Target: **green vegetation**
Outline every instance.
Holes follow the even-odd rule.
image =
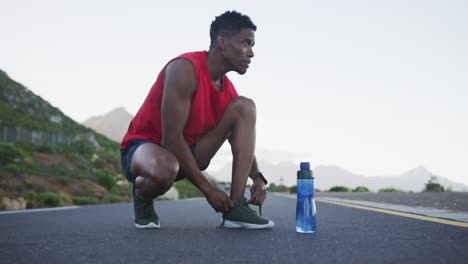
[[[0,164],[7,164],[11,163],[16,159],[18,159],[22,157],[21,153],[18,150],[11,146],[6,144],[0,143]]]
[[[62,206],[63,204],[63,197],[53,192],[47,191],[49,192],[43,192],[37,193],[33,191],[31,192],[27,192],[22,195],[22,198],[26,200],[27,202],[27,208],[46,207],[51,207]]]
[[[425,189],[422,191],[427,192],[444,192],[446,191],[444,187],[445,186],[443,186],[437,182],[437,177],[434,176],[433,175],[425,185]]]
[[[184,179],[175,183],[174,186],[178,192],[179,196],[179,199],[189,198],[200,197],[204,197],[203,193],[191,183],[186,179]]]
[[[62,113],[58,108],[54,107],[40,97],[36,95],[22,85],[9,78],[4,72],[0,70],[0,126],[9,127],[19,127],[44,132],[68,135],[74,135],[82,133],[93,132],[92,130],[77,123]],[[58,123],[52,120],[60,120]]]
[[[390,188],[383,188],[378,190],[378,192],[405,192],[401,190],[393,187],[388,187]]]
[[[331,188],[330,187],[329,192],[349,192],[349,188],[342,186],[335,186]]]
[[[267,191],[272,192],[288,192],[290,191],[288,187],[284,185],[280,184],[281,185],[277,185],[274,183],[270,183],[267,188]]]
[[[97,169],[94,174],[96,175],[98,183],[105,188],[110,191],[112,188],[116,186],[116,180],[111,171],[107,169]]]
[[[288,187],[284,185],[280,184],[281,185],[277,185],[274,183],[270,183],[267,188],[267,191],[272,192],[288,192],[292,194],[298,193],[297,192],[297,186],[295,185]],[[319,189],[315,189],[315,192],[320,192],[320,190]]]
[[[367,192],[371,191],[366,187],[364,186],[360,186],[356,187],[356,188],[351,191],[353,192]]]
[[[295,185],[291,187],[290,186],[289,191],[291,193],[297,193],[297,186]]]
[[[129,187],[121,171],[120,165],[119,144],[96,132],[75,122],[49,103],[33,93],[20,84],[10,79],[4,72],[0,70],[0,132],[1,136],[0,141],[0,196],[11,199],[23,198],[26,202],[26,208],[49,207],[75,204],[80,205],[113,202],[129,201]],[[27,136],[15,137],[12,141],[10,137],[11,133],[5,134],[8,128],[14,128],[18,135],[24,132]],[[66,142],[59,143],[49,140],[49,136],[58,136],[66,138]],[[31,138],[34,133],[41,139],[39,144]],[[5,138],[10,143],[5,143]]]
[[[72,199],[74,204],[77,205],[86,205],[93,204],[97,203],[97,201],[91,197],[83,196],[77,196],[79,197],[75,197]]]
[[[28,208],[61,206],[74,204],[79,205],[107,202],[129,201],[128,185],[118,186],[116,182],[125,180],[120,171],[118,149],[113,150],[114,154],[110,154],[110,150],[102,149],[94,150],[93,155],[101,156],[93,161],[72,144],[68,146],[58,145],[43,147],[28,143],[23,142],[13,145],[0,145],[1,150],[8,150],[18,158],[8,160],[1,168],[4,179],[4,183],[0,189],[0,194],[14,198],[17,192],[26,200]],[[50,195],[60,191],[70,194],[68,198]],[[75,190],[78,182],[83,184],[83,189]]]

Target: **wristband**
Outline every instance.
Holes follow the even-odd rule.
[[[254,183],[255,181],[258,177],[260,177],[266,186],[268,184],[268,182],[261,172],[257,172],[254,177],[253,179]]]

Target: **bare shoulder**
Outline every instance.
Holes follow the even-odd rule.
[[[178,58],[169,62],[166,68],[166,72],[171,71],[186,71],[191,70],[193,73],[193,67],[192,63],[188,60],[184,58]]]
[[[196,79],[194,69],[192,64],[188,59],[179,58],[181,59],[176,59],[170,62],[167,66],[165,70],[164,76],[165,82],[164,80],[165,85],[174,86],[181,87],[179,86],[188,87],[192,87],[194,90],[196,83]]]

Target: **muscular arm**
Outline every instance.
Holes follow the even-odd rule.
[[[161,145],[167,150],[177,157],[179,164],[179,169],[188,180],[201,190],[212,207],[217,211],[226,212],[232,207],[232,202],[226,194],[212,186],[208,179],[201,173],[191,152],[185,141],[183,134],[183,130],[187,122],[190,110],[192,96],[196,90],[196,80],[192,64],[188,61],[184,59],[173,60],[165,69],[164,90],[162,101],[162,114],[161,118],[162,126],[162,140]]]
[[[196,89],[196,80],[192,65],[188,60],[180,59],[172,62],[167,66],[165,71],[164,90],[162,101],[162,146],[177,157],[181,171],[193,184],[203,192],[207,191],[211,185],[209,181],[205,178],[198,168],[196,162],[187,145],[183,135],[183,129],[187,121],[191,104],[191,97]]]

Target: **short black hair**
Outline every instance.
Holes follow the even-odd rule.
[[[211,41],[210,44],[210,48],[215,45],[217,36],[221,33],[229,34],[232,33],[236,33],[244,29],[251,29],[256,32],[257,27],[251,20],[249,16],[240,13],[234,10],[235,11],[228,11],[216,17],[212,23],[210,29],[210,37]]]

